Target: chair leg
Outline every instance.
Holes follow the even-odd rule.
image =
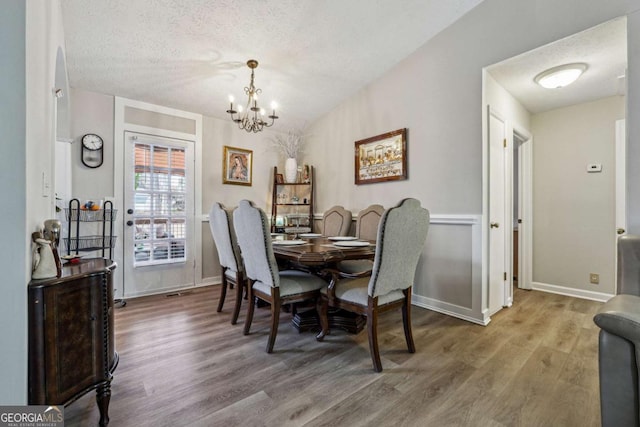
[[[273,300],[271,304],[271,328],[266,350],[267,353],[272,353],[276,337],[278,330],[281,305],[279,296],[274,296]]]
[[[223,307],[224,302],[226,297],[227,285],[227,279],[225,274],[225,270],[223,267],[222,274],[222,280],[221,289],[218,306],[217,307],[217,312],[221,312]]]
[[[404,290],[405,298],[402,308],[402,312],[404,331],[408,349],[409,353],[415,353],[415,347],[412,334],[411,319],[411,288],[407,288],[409,289]]]
[[[317,298],[317,305],[316,309],[318,314],[321,328],[321,330],[316,336],[316,341],[322,341],[326,335],[330,333],[329,329],[328,316],[328,299],[322,295]]]
[[[370,296],[369,301],[369,306],[367,312],[367,323],[369,346],[374,369],[377,373],[383,371],[379,351],[377,333],[377,310],[374,308],[377,304],[377,297],[373,300]]]
[[[235,325],[239,316],[240,309],[246,282],[241,275],[237,276],[236,294],[235,303],[231,321],[231,325]]]
[[[251,325],[254,313],[254,310],[256,302],[253,294],[252,287],[252,283],[248,282],[247,285],[248,286],[249,302],[247,309],[247,314],[244,326],[244,335],[248,335]]]

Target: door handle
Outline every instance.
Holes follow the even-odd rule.
[[[626,231],[625,229],[621,228],[617,228],[616,231],[618,235],[621,235],[625,233]]]
[[[491,222],[490,224],[490,228],[499,228],[499,223],[495,222]]]
[[[126,222],[127,227],[128,226],[132,226],[134,223],[134,222],[130,220]]]
[[[129,214],[133,214],[134,212],[134,210],[132,209],[128,209],[127,212]]]

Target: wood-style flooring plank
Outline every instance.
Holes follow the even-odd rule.
[[[247,301],[243,303],[238,325],[230,325],[231,306],[229,298],[222,313],[216,313],[219,286],[194,289],[172,297],[160,295],[133,299],[115,312],[116,347],[121,359],[113,379],[110,409],[111,426],[402,426],[596,426],[600,423],[597,354],[598,327],[591,321],[601,303],[534,291],[514,290],[514,305],[495,314],[487,327],[416,307],[411,308],[416,354],[407,352],[399,311],[382,314],[379,323],[379,343],[384,372],[373,372],[365,330],[356,336],[336,329],[321,342],[315,341],[315,332],[298,333],[290,324],[291,314],[283,311],[273,354],[264,353],[270,325],[269,309],[257,308],[249,336],[242,333]],[[65,408],[66,426],[96,426],[99,418],[93,392]]]

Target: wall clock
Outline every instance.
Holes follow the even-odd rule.
[[[87,134],[82,137],[81,142],[82,149],[81,156],[82,163],[89,168],[97,168],[103,164],[103,150],[104,146],[103,139],[99,136],[95,134]]]

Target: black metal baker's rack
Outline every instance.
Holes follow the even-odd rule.
[[[77,256],[80,251],[94,251],[101,250],[103,259],[105,257],[108,249],[109,259],[112,259],[112,251],[115,246],[117,236],[113,235],[114,222],[117,214],[117,210],[113,208],[113,203],[110,201],[105,201],[100,209],[95,210],[87,209],[81,209],[81,205],[79,199],[75,198],[69,201],[68,208],[65,208],[66,218],[69,223],[67,236],[64,240],[68,256],[74,252]],[[99,235],[80,235],[80,222],[102,222],[101,227],[102,233]]]

